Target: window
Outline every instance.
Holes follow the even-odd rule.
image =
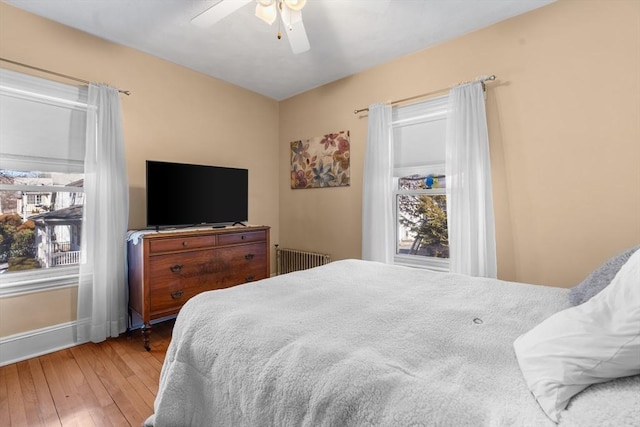
[[[37,204],[41,204],[42,202],[42,194],[25,194],[27,198],[27,204],[35,205]]]
[[[433,269],[447,271],[449,252],[448,241],[445,164],[445,141],[447,96],[420,103],[393,109],[394,177],[395,248],[394,263],[426,267]]]
[[[5,70],[0,70],[0,152],[0,295],[27,289],[41,289],[62,284],[76,284],[79,259],[82,227],[84,153],[86,120],[86,90]]]
[[[7,273],[60,266],[77,265],[79,261],[80,239],[82,216],[82,174],[60,173],[47,173],[32,171],[0,170],[1,181],[0,190],[0,237],[0,272]],[[42,191],[40,187],[45,187],[47,191]],[[39,192],[33,193],[34,187]]]

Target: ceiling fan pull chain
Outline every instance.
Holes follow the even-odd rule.
[[[279,19],[278,20],[278,27],[277,38],[279,41],[282,37],[281,28],[281,23],[282,19]],[[277,9],[278,7],[278,13],[280,17],[281,18],[282,16],[282,4],[283,4],[282,0],[278,0]]]
[[[282,37],[281,28],[281,19],[279,19],[278,22],[278,27],[277,38],[279,41]]]

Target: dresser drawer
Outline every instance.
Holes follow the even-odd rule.
[[[168,312],[176,312],[188,299],[197,294],[215,287],[217,267],[214,250],[203,250],[182,253],[162,255],[150,257],[149,266],[150,310],[153,316],[171,314]]]
[[[177,313],[184,304],[192,297],[206,290],[196,286],[192,286],[189,282],[185,282],[175,281],[177,282],[166,283],[161,286],[156,287],[150,297],[150,312],[153,318],[162,317]]]
[[[207,235],[205,236],[194,236],[192,237],[184,236],[176,238],[168,238],[156,239],[149,242],[149,251],[151,254],[184,250],[204,248],[208,247],[215,246],[216,242],[216,235]]]
[[[192,277],[198,277],[216,274],[216,255],[213,249],[209,250],[204,250],[154,256],[149,258],[149,286],[152,292],[154,291],[157,286],[163,286],[164,282],[168,282],[186,279]]]
[[[258,280],[266,278],[268,275],[266,261],[266,243],[253,243],[255,244],[240,245],[233,247],[216,250],[219,262],[219,268],[218,275],[219,283],[224,287],[236,285]]]
[[[266,231],[252,231],[248,232],[227,234],[221,234],[218,238],[218,245],[228,245],[242,243],[251,242],[262,241],[266,240]]]

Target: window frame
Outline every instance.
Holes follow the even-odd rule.
[[[42,202],[42,194],[33,192],[34,193],[26,194],[27,198],[27,204],[34,205],[41,204]],[[33,198],[33,201],[30,200],[30,198]]]
[[[0,297],[4,297],[55,289],[63,287],[74,286],[78,285],[79,270],[80,264],[64,266],[42,269],[37,269],[13,272],[7,272],[0,274]],[[0,184],[0,191],[11,191],[30,192],[34,191],[43,192],[55,192],[84,193],[84,187],[71,187],[59,185],[35,186],[31,185],[11,184]]]
[[[13,296],[56,289],[64,287],[77,286],[79,279],[79,264],[77,265],[62,267],[57,267],[50,269],[40,269],[18,272],[14,272],[10,274],[0,274],[0,297],[6,297]]]
[[[87,104],[87,91],[85,87],[68,85],[18,72],[2,69],[0,73],[0,97],[34,103],[33,105],[46,105],[84,113],[93,108]],[[0,298],[67,287],[74,287],[78,285],[80,264],[76,264],[43,269],[38,269],[0,273]],[[2,151],[2,170],[12,170],[72,173],[84,175],[84,154],[73,156],[64,150],[65,155],[59,158],[26,149],[22,153],[22,145],[20,150]],[[69,187],[61,185],[36,186],[20,184],[0,184],[0,191],[13,191],[47,193],[55,192],[84,193],[83,187]],[[85,125],[80,121],[75,124],[74,130],[68,131],[69,143],[65,148],[73,148],[84,142]],[[23,133],[15,134],[19,144],[26,144],[30,147],[38,147],[42,140],[24,140]],[[44,123],[37,123],[41,128],[48,123],[45,119]],[[15,123],[22,123],[20,115]],[[47,145],[52,142],[47,138]],[[77,119],[83,116],[72,116]]]
[[[399,234],[398,195],[404,194],[413,195],[446,195],[446,188],[411,190],[398,190],[399,177],[407,176],[418,173],[423,173],[426,168],[432,173],[445,174],[445,162],[427,162],[408,166],[393,167],[393,185],[392,198],[394,228],[393,259],[394,264],[427,269],[435,271],[446,272],[450,271],[450,262],[448,258],[429,257],[420,255],[398,254],[397,249]],[[407,106],[412,109],[413,115],[397,119],[392,121],[392,133],[396,128],[440,120],[447,120],[447,104],[448,96],[443,96]]]
[[[394,264],[416,267],[426,268],[437,271],[449,272],[449,258],[428,257],[420,255],[398,254],[396,249],[399,238],[399,216],[398,195],[411,195],[413,196],[426,195],[432,196],[437,195],[446,195],[446,188],[406,190],[398,190],[398,178],[394,178],[394,190],[392,194],[393,199],[394,225]],[[434,163],[421,166],[417,166],[402,168],[394,168],[394,174],[398,174],[401,176],[406,176],[424,171],[424,169],[429,169],[436,173],[444,172],[445,165],[441,163]]]

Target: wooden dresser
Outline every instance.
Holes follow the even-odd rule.
[[[130,317],[135,312],[143,321],[142,333],[145,349],[150,350],[149,343],[151,321],[177,314],[182,306],[192,297],[202,292],[229,287],[269,277],[270,262],[269,226],[182,231],[152,232],[141,236],[128,242],[129,290],[129,303]]]

